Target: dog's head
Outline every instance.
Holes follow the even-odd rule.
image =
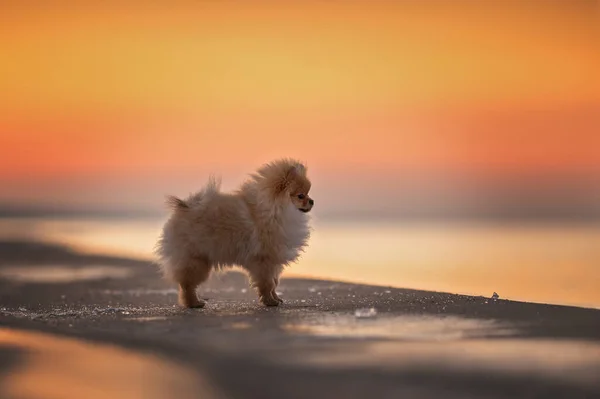
[[[314,204],[314,200],[309,196],[309,192],[311,188],[311,183],[305,175],[294,172],[292,173],[296,175],[291,181],[289,191],[289,195],[292,202],[297,209],[305,213],[309,212],[313,208]]]
[[[290,159],[282,159],[263,166],[255,177],[255,181],[260,181],[262,186],[266,188],[272,194],[274,199],[283,199],[288,198],[295,207],[300,211],[305,213],[310,211],[314,205],[314,200],[308,195],[311,188],[311,183],[307,176],[306,167],[300,162]]]

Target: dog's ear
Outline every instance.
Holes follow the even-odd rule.
[[[289,167],[281,177],[281,179],[278,183],[276,187],[276,193],[279,194],[283,193],[289,189],[293,181],[297,179],[302,173],[302,165],[296,164],[298,165],[293,165]]]
[[[293,165],[288,168],[286,175],[286,180],[290,181],[297,177],[298,175],[298,170],[297,165]]]
[[[281,177],[278,183],[275,188],[276,194],[281,194],[285,192],[290,186],[291,182],[295,179],[297,175],[296,176],[297,170],[296,172],[295,167],[289,167]]]
[[[296,163],[289,168],[288,175],[292,178],[298,177],[299,176],[303,176],[306,174],[306,170],[305,166],[300,163]]]
[[[290,166],[286,175],[286,179],[290,182],[300,177],[302,177],[306,176],[306,170],[305,166],[300,163],[297,163],[291,166]]]

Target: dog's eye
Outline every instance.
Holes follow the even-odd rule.
[[[305,197],[305,195],[303,194],[299,194],[297,195],[298,199],[303,200]]]

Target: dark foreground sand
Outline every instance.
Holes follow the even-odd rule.
[[[243,275],[236,273],[217,276],[200,291],[209,302],[203,310],[183,310],[175,306],[176,290],[159,279],[155,269],[143,261],[77,254],[60,247],[20,242],[0,242],[0,398],[272,398],[555,398],[600,398],[600,310],[532,304],[448,294],[312,280],[284,279],[280,290],[286,303],[278,308],[265,308],[258,304]]]

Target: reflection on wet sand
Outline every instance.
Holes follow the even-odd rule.
[[[284,325],[283,329],[292,334],[351,339],[351,341],[340,340],[335,350],[319,351],[304,351],[294,358],[294,363],[312,367],[351,369],[359,369],[372,367],[412,373],[420,370],[450,372],[500,374],[520,377],[529,375],[533,377],[591,387],[596,386],[600,368],[600,343],[581,340],[519,339],[520,330],[517,325],[490,320],[456,317],[407,316],[359,319],[346,315],[327,315],[320,318],[307,319]]]
[[[29,266],[7,267],[0,269],[0,278],[8,279],[21,282],[36,283],[61,283],[96,280],[108,278],[126,278],[132,275],[132,270],[122,267],[91,265],[83,267],[68,267],[57,265],[48,265],[46,266]]]
[[[35,399],[108,398],[142,398],[146,399],[175,397],[180,398],[195,398],[194,392],[203,392],[202,398],[220,397],[215,390],[198,374],[170,362],[151,355],[138,353],[108,345],[91,344],[71,339],[61,338],[43,334],[0,328],[0,347],[6,347],[25,351],[24,360],[3,376],[0,392],[0,397],[5,398]]]
[[[342,345],[335,351],[305,351],[294,358],[294,363],[309,366],[329,368],[333,367],[345,369],[369,367],[402,371],[435,370],[445,370],[454,372],[479,373],[500,373],[505,375],[526,376],[545,378],[549,381],[559,381],[591,387],[596,386],[600,367],[600,345],[594,342],[578,341],[508,339],[484,340],[477,339],[437,342],[368,341],[361,344]]]
[[[321,336],[357,338],[384,338],[417,341],[441,341],[470,338],[508,336],[516,331],[514,327],[491,320],[485,320],[465,318],[452,316],[442,317],[420,316],[408,316],[375,318],[366,320],[344,315],[326,315],[318,320],[312,320],[307,323],[299,324],[287,324],[283,326],[283,330],[294,333],[306,333]]]

